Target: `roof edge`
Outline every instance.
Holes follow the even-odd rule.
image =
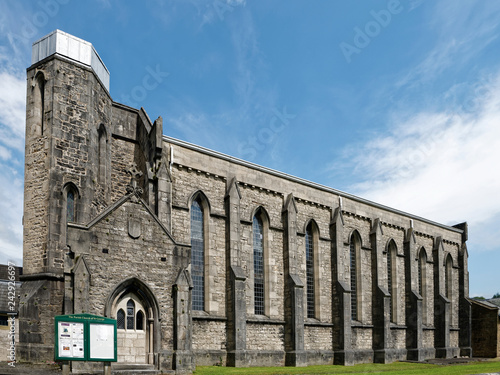
[[[343,197],[368,205],[372,207],[384,210],[416,220],[444,229],[457,233],[463,233],[463,230],[455,227],[443,224],[415,215],[380,204],[342,191],[279,171],[250,162],[216,151],[184,141],[164,135],[163,137],[164,141],[212,156],[265,173],[294,182]]]

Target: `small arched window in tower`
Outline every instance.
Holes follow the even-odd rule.
[[[70,188],[67,193],[67,202],[66,200],[67,205],[67,209],[66,216],[67,222],[74,222],[75,220],[75,194],[74,190]]]
[[[359,236],[356,231],[351,235],[350,246],[350,275],[351,297],[351,320],[359,320],[358,297],[358,278],[357,274],[359,265],[358,263],[357,254],[360,247],[361,246]]]
[[[260,215],[255,215],[253,219],[253,248],[254,270],[254,313],[257,315],[265,315],[265,297],[264,293],[265,289],[264,265],[263,226],[263,222]]]
[[[135,304],[131,298],[127,303],[127,329],[134,329],[135,313]]]
[[[198,198],[191,203],[191,271],[193,284],[192,297],[192,306],[193,310],[197,310],[204,311],[204,255],[205,250],[204,237],[204,214],[202,205]]]
[[[306,228],[305,244],[306,246],[306,268],[307,290],[307,318],[315,318],[315,283],[314,276],[315,272],[314,267],[314,241],[313,236],[312,225],[313,224],[309,223]]]
[[[99,183],[103,185],[106,184],[106,161],[107,152],[106,154],[107,144],[107,133],[104,125],[101,124],[98,131],[98,179]]]
[[[33,108],[34,111],[33,114],[38,134],[42,135],[45,133],[44,112],[44,101],[45,81],[45,76],[41,72],[36,75],[33,96],[34,105]]]
[[[124,309],[119,309],[117,313],[117,329],[125,329],[125,314],[123,310]]]
[[[136,315],[136,330],[144,330],[144,315],[142,311],[140,310],[139,310]]]

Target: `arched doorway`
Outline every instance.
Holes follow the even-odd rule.
[[[118,300],[115,308],[116,312],[117,326],[118,356],[118,362],[143,363],[148,363],[147,357],[149,342],[146,336],[147,331],[145,321],[145,310],[142,302],[135,293],[127,293]]]
[[[117,349],[118,363],[154,364],[159,341],[158,304],[151,291],[145,284],[136,278],[132,278],[118,285],[108,299],[106,307],[105,315],[117,320]]]

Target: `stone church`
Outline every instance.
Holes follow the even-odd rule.
[[[24,216],[24,275],[20,301],[18,359],[28,361],[54,361],[54,319],[55,315],[88,313],[117,319],[118,363],[112,365],[161,371],[191,372],[196,365],[255,366],[303,366],[321,364],[385,363],[400,360],[420,360],[471,355],[470,340],[471,305],[468,300],[467,223],[448,226],[164,135],[161,117],[152,122],[146,111],[115,102],[109,94],[109,72],[91,44],[58,30],[33,43],[32,64],[27,70],[27,96]],[[74,373],[97,366],[73,362]]]

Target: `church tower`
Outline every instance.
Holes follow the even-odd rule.
[[[53,359],[53,316],[65,313],[64,298],[65,259],[71,251],[66,244],[67,222],[85,223],[108,203],[110,198],[109,182],[111,177],[109,161],[110,146],[109,125],[111,118],[112,101],[109,92],[109,72],[91,44],[61,31],[57,30],[32,44],[32,64],[27,71],[27,92],[23,252],[24,262],[23,288],[20,305],[20,332],[19,357],[28,360],[38,360]]]

